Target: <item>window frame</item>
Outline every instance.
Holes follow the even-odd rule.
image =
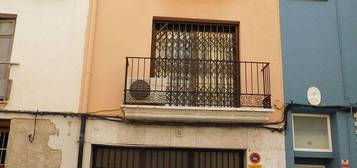
[[[16,21],[17,15],[15,14],[10,14],[0,13],[0,18],[11,19],[15,19]]]
[[[3,96],[0,99],[0,104],[7,104],[5,103],[9,100],[12,81],[10,78],[10,74],[11,66],[14,65],[11,61],[14,43],[15,34],[17,21],[17,15],[15,14],[8,14],[0,13],[0,22],[11,22],[13,25],[11,34],[8,34],[0,35],[1,36],[10,38],[9,50],[6,57],[8,61],[5,61],[5,64],[2,65],[6,65],[5,73],[3,77],[0,76],[0,80],[7,80],[8,82],[8,84],[4,87],[6,87],[7,93]]]
[[[330,115],[326,114],[315,114],[297,113],[293,113],[292,116],[292,131],[293,143],[293,147],[294,151],[307,152],[333,152],[332,141],[332,134],[331,129],[332,131],[331,124],[331,119]],[[295,128],[294,117],[296,116],[309,117],[326,118],[327,122],[328,136],[329,147],[328,149],[308,148],[297,148],[295,142]]]
[[[12,33],[11,34],[3,35],[4,36],[9,36],[11,39],[11,43],[9,47],[9,50],[8,57],[10,61],[9,62],[11,61],[12,51],[14,43],[15,34],[17,19],[17,15],[11,14],[6,14],[0,13],[0,22],[3,21],[3,22],[8,21],[9,21],[13,23]],[[9,77],[9,74],[8,75]]]
[[[11,66],[10,64],[12,55],[13,46],[14,42],[15,31],[16,25],[16,18],[3,17],[2,18],[0,14],[0,23],[12,23],[13,25],[12,31],[11,34],[3,34],[5,35],[0,34],[0,36],[9,38],[10,40],[9,49],[8,47],[9,51],[7,54],[7,57],[9,61],[8,60],[9,66],[8,64],[9,68]],[[8,79],[9,78],[10,68],[7,70],[6,75],[4,79]]]
[[[234,107],[240,107],[241,84],[240,83],[241,81],[240,76],[240,63],[239,63],[241,59],[240,56],[240,21],[218,20],[204,19],[190,18],[186,18],[166,17],[154,16],[152,20],[151,46],[150,58],[155,59],[156,53],[156,34],[157,32],[155,27],[155,23],[159,22],[163,22],[185,24],[210,24],[215,25],[213,24],[220,25],[234,25],[235,29],[234,36],[235,34],[233,49],[233,61],[234,61],[238,62],[236,67],[235,65],[234,70],[234,71],[238,71],[238,75],[234,73],[232,76],[233,80],[233,90],[237,93],[235,94],[240,96],[235,96],[233,97],[233,101]],[[152,60],[150,64],[150,77],[154,77],[155,70],[154,61]],[[190,106],[196,104],[194,100]],[[198,81],[193,81],[193,83],[197,82]],[[193,88],[196,89],[198,88]]]

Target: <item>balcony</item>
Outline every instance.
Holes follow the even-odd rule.
[[[133,112],[142,111],[137,115],[144,116],[144,111],[155,109],[156,112],[162,111],[164,113],[168,111],[180,111],[174,119],[185,120],[185,117],[179,116],[188,111],[203,115],[207,111],[214,116],[211,120],[217,120],[216,116],[228,112],[227,115],[231,116],[236,112],[240,112],[239,115],[248,113],[253,114],[255,113],[250,111],[261,112],[265,114],[260,121],[266,120],[271,106],[270,81],[269,63],[263,62],[230,61],[220,60],[184,59],[150,58],[140,57],[126,57],[124,100],[124,111],[129,112],[129,118]],[[153,116],[150,112],[146,115]],[[257,117],[251,120],[257,121]],[[170,112],[172,115],[176,112]],[[196,118],[191,115],[190,118]]]

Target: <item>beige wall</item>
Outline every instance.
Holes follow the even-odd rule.
[[[282,67],[280,39],[278,0],[132,0],[128,1],[108,0],[97,1],[92,10],[97,14],[95,20],[95,25],[89,30],[94,36],[88,39],[94,39],[93,48],[87,54],[86,63],[85,67],[89,68],[91,72],[88,71],[90,79],[84,79],[89,89],[82,92],[82,94],[87,96],[82,97],[83,108],[89,107],[84,111],[94,112],[99,111],[103,114],[121,114],[119,107],[123,102],[124,90],[125,57],[130,56],[150,56],[151,46],[152,20],[154,16],[207,19],[240,21],[240,54],[241,60],[258,61],[266,61],[271,63],[271,76],[273,105],[276,101],[280,101],[279,106],[283,101]]]
[[[243,150],[248,153],[253,152],[259,152],[263,158],[261,164],[265,168],[285,168],[285,149],[284,134],[261,128],[226,127],[183,126],[168,126],[146,125],[140,125],[120,123],[100,120],[88,120],[87,125],[87,130],[91,130],[86,132],[86,141],[84,153],[84,167],[89,168],[91,161],[91,144],[101,144],[117,146],[134,146],[157,147],[171,147],[194,148],[210,148]],[[248,158],[246,158],[245,162],[248,162]],[[179,130],[181,134],[177,134]]]

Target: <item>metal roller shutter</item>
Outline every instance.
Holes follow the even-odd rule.
[[[93,147],[93,161],[92,168],[243,168],[243,152],[235,150],[227,150],[205,149],[191,149],[169,148],[155,148],[121,147],[96,146]]]

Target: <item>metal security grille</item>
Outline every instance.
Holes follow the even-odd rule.
[[[92,168],[243,168],[243,152],[241,151],[213,150],[207,149],[192,149],[148,148],[117,147],[94,146],[93,151],[93,164]]]
[[[152,76],[159,77],[168,77],[169,84],[167,88],[167,98],[168,104],[176,105],[201,106],[230,106],[228,107],[238,106],[239,102],[239,97],[235,96],[239,93],[237,81],[238,81],[238,72],[239,66],[233,62],[238,60],[237,41],[238,29],[237,25],[233,24],[197,23],[192,22],[154,21],[153,46],[153,52],[152,57],[158,59],[152,62]],[[167,59],[171,62],[168,62],[161,59]]]
[[[0,168],[4,168],[5,164],[6,153],[7,151],[7,146],[9,135],[10,125],[10,121],[8,120],[0,120]]]
[[[217,60],[223,60],[230,61],[239,59],[237,53],[238,25],[234,24],[194,23],[192,22],[154,21],[153,34],[153,56],[156,58],[183,59]]]
[[[9,134],[8,129],[7,131],[5,130],[1,130],[0,133],[0,146],[1,144],[0,149],[0,168],[3,166],[4,166],[5,162],[5,159],[7,147],[7,143]]]

